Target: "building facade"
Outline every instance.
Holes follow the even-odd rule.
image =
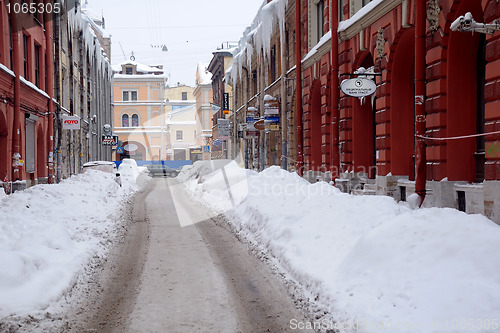
[[[212,92],[214,108],[212,115],[212,130],[211,153],[211,159],[215,159],[228,158],[231,150],[234,150],[234,133],[230,135],[228,140],[223,140],[219,138],[218,123],[218,119],[229,119],[233,113],[233,99],[232,86],[228,84],[226,77],[226,73],[231,67],[233,63],[233,53],[235,46],[233,43],[227,42],[222,44],[220,48],[215,51],[207,69],[212,75]]]
[[[9,194],[13,185],[15,189],[40,183],[45,183],[53,180],[54,167],[53,163],[53,125],[53,66],[52,59],[53,49],[50,41],[53,36],[53,27],[50,15],[42,15],[18,14],[13,11],[9,13],[6,1],[0,1],[0,28],[2,32],[0,40],[0,109],[0,180]]]
[[[202,160],[210,160],[210,152],[206,147],[208,147],[212,137],[213,118],[212,107],[213,96],[212,83],[212,75],[208,70],[209,63],[199,62],[196,73],[196,85],[193,93],[196,100],[196,145],[203,149],[203,145],[205,150],[206,151],[202,151]]]
[[[57,15],[54,19],[54,99],[55,103],[54,136],[54,158],[57,181],[79,173],[84,163],[97,160],[105,160],[110,161],[112,157],[112,147],[101,144],[105,126],[112,126],[112,70],[109,58],[111,47],[110,37],[106,32],[103,25],[104,19],[89,16],[92,11],[90,7],[86,4],[68,8],[69,2],[62,3],[65,15]],[[64,121],[67,116],[79,118],[79,129],[65,129]]]
[[[114,66],[114,134],[118,135],[119,143],[115,157],[117,161],[127,158],[131,158],[141,161],[159,161],[169,159],[168,151],[171,146],[167,125],[165,88],[167,81],[167,77],[161,66],[149,66],[130,60]]]
[[[196,105],[194,104],[189,106],[178,109],[168,114],[168,118],[166,123],[169,130],[170,141],[171,143],[170,150],[171,154],[169,160],[189,160],[194,161],[202,159],[202,155],[201,146],[196,144],[197,129],[196,118]]]
[[[273,0],[264,3],[253,25],[243,36],[236,56],[241,63],[231,74],[235,95],[235,110],[257,107],[262,117],[265,94],[280,99],[280,132],[282,158],[290,161],[285,167],[294,168],[310,181],[323,180],[332,181],[344,191],[359,194],[383,194],[402,200],[414,192],[418,179],[426,185],[424,206],[453,207],[471,213],[480,213],[500,223],[499,126],[500,116],[497,105],[500,100],[496,87],[499,79],[500,53],[496,47],[500,32],[489,34],[454,31],[449,26],[460,16],[469,11],[477,22],[488,23],[500,17],[500,6],[496,0],[427,0],[423,9],[416,6],[422,2],[411,0],[364,1],[360,0],[331,1],[327,0]],[[257,139],[242,141],[248,148],[248,166],[260,168],[277,163],[271,154],[280,147],[272,143],[271,132],[262,131]],[[362,98],[353,97],[340,90],[342,81],[353,78],[369,79],[376,83],[375,94]],[[258,24],[270,12],[275,16],[271,33]],[[257,140],[264,146],[264,151],[257,151],[254,146]]]

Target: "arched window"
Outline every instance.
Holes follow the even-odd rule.
[[[124,114],[122,117],[122,127],[129,127],[129,118],[128,114]]]
[[[133,114],[132,117],[132,127],[138,127],[139,125],[139,118],[137,114]]]

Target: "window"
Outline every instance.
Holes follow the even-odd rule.
[[[177,130],[176,133],[176,140],[181,141],[183,140],[183,131],[181,130]]]
[[[310,7],[310,11],[309,18],[311,23],[310,24],[311,28],[310,29],[310,48],[314,47],[320,40],[324,33],[323,28],[324,30],[324,0],[312,0]]]
[[[131,67],[126,67],[125,70],[126,71],[125,74],[130,75],[134,74],[133,73],[133,68]]]
[[[11,22],[9,17],[9,38],[10,46],[9,44],[10,62],[10,69],[13,70],[13,46],[12,31]]]
[[[124,114],[122,117],[122,127],[129,127],[129,118],[128,114]]]
[[[276,46],[274,46],[271,48],[270,61],[270,74],[271,76],[270,81],[273,82],[276,80]]]
[[[345,0],[339,0],[339,6],[338,4],[339,14],[339,22],[344,20],[344,11],[343,9]]]
[[[139,125],[139,118],[137,114],[133,114],[132,117],[132,127],[138,127]]]
[[[252,70],[253,90],[253,94],[256,95],[257,93],[257,87],[258,89],[257,80],[257,72],[255,69],[253,72]]]
[[[35,59],[34,60],[35,80],[35,85],[40,88],[40,49],[41,49],[40,45],[35,44],[34,49],[34,55]]]
[[[123,98],[121,99],[124,101],[137,101],[138,99],[138,92],[135,90],[131,90],[133,91],[122,91]]]
[[[27,80],[29,80],[29,38],[27,35],[23,34],[23,54],[24,74],[24,78]]]
[[[320,0],[317,4],[316,15],[317,13],[317,40],[319,43],[319,41],[324,34],[323,25],[324,27],[324,0]]]
[[[358,12],[361,8],[365,6],[373,0],[352,0],[350,1],[349,2],[349,11],[350,17],[351,17]]]
[[[187,92],[182,92],[182,100],[187,100]]]

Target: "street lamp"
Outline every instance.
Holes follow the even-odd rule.
[[[455,21],[451,23],[451,31],[469,32],[473,32],[477,31],[478,32],[492,35],[496,31],[500,31],[500,24],[498,20],[494,20],[494,21],[488,24],[483,23],[479,23],[474,20],[471,13],[467,12],[465,15],[458,17]]]

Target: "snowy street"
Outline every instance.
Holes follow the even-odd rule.
[[[195,214],[194,219],[199,219],[207,208],[193,205],[183,190],[172,193],[171,186],[179,182],[170,179],[156,178],[149,183],[148,187],[134,202],[134,225],[147,225],[138,228],[148,236],[135,234],[145,242],[138,248],[131,237],[121,248],[122,256],[117,259],[128,261],[112,274],[112,281],[105,293],[98,315],[86,329],[109,332],[189,332],[200,331],[221,332],[278,332],[286,329],[291,318],[301,319],[301,315],[295,308],[284,287],[262,262],[248,253],[247,249],[229,232],[214,223],[206,213],[206,221],[182,227],[179,222],[171,195],[175,195],[177,204],[183,205],[187,214]],[[136,265],[144,267],[141,275],[128,273],[134,270]],[[129,257],[130,247],[141,252]],[[136,261],[135,257],[144,257],[144,263]],[[117,297],[121,298],[127,305],[117,303]],[[123,299],[123,294],[129,295],[129,299]]]
[[[355,196],[346,194],[324,182],[311,184],[292,173],[273,166],[259,173],[241,168],[233,160],[199,162],[186,168],[175,178],[150,178],[131,165],[120,166],[124,187],[118,186],[111,175],[96,171],[75,176],[57,185],[42,185],[1,198],[0,279],[0,331],[4,332],[279,332],[283,331],[394,332],[499,332],[500,263],[494,255],[500,241],[500,227],[481,215],[468,215],[453,209],[428,208],[416,209],[409,203],[398,203],[386,196]]]

